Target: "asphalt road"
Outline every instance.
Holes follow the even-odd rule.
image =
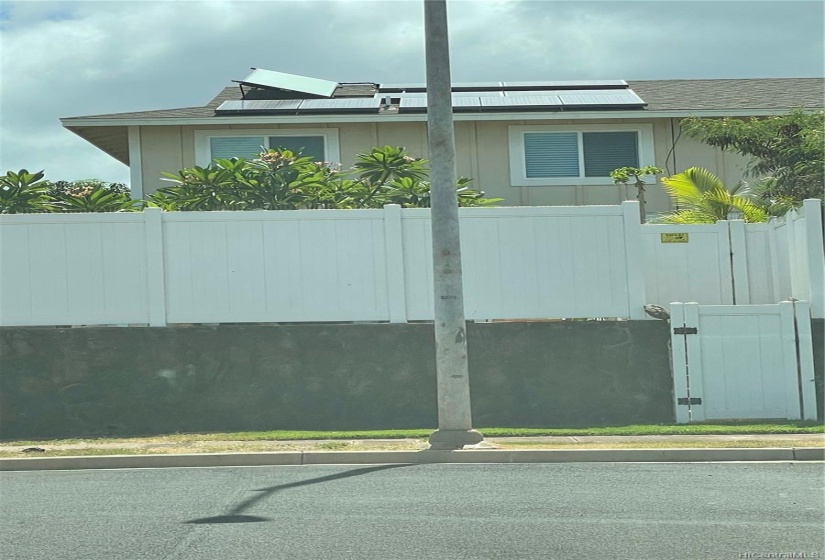
[[[0,557],[4,560],[212,560],[285,559],[417,560],[606,558],[613,559],[759,559],[782,553],[807,554],[796,558],[825,558],[823,499],[825,495],[825,472],[821,463],[677,464],[571,464],[318,466],[27,472],[0,472]]]

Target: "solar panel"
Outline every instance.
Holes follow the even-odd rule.
[[[427,99],[425,95],[421,97],[404,97],[400,98],[400,109],[426,109],[427,105]],[[452,96],[452,105],[454,108],[471,107],[480,107],[481,105],[479,97],[457,96]]]
[[[303,100],[298,99],[296,100],[232,100],[224,101],[216,110],[216,112],[267,112],[294,111],[298,109]]]
[[[555,91],[529,90],[524,90],[522,91],[507,91],[501,92],[501,95],[508,98],[525,97],[538,97],[552,95],[556,93]]]
[[[403,109],[427,108],[427,100],[425,95],[421,97],[409,98],[400,98],[400,108]]]
[[[260,87],[279,89],[326,97],[330,97],[338,86],[338,83],[319,79],[255,68],[244,80],[232,80],[245,85]]]
[[[465,92],[477,90],[485,91],[502,89],[502,82],[460,82],[452,84],[452,91],[457,92]],[[426,83],[398,83],[396,84],[381,84],[379,87],[379,92],[384,93],[401,92],[405,91],[410,92],[424,92],[426,89]]]
[[[461,96],[453,96],[452,101],[454,107],[480,107],[481,105],[479,97]]]
[[[631,90],[609,90],[596,92],[581,91],[558,93],[562,103],[565,107],[574,106],[604,106],[608,107],[623,106],[628,106],[641,107],[647,104]]]
[[[627,87],[627,82],[623,80],[590,80],[576,81],[568,80],[566,81],[543,81],[505,82],[502,84],[505,90],[513,88],[527,88],[539,90],[556,89],[623,89]]]
[[[388,93],[379,93],[378,96],[383,99],[385,97],[390,96],[390,97],[403,99],[408,98],[426,98],[427,93],[423,92],[395,92],[391,93],[387,92]]]
[[[394,84],[379,84],[379,93],[385,93],[408,91],[419,91],[423,92],[426,88],[425,84],[421,83],[398,83]]]
[[[489,90],[498,90],[502,89],[503,83],[501,82],[460,82],[452,84],[452,90],[456,92],[464,92],[476,90],[488,91]]]
[[[542,107],[557,108],[562,105],[561,101],[558,95],[533,95],[531,96],[503,97],[484,97],[480,98],[482,107],[493,107],[514,109],[521,107]]]
[[[402,92],[400,93],[389,93],[379,94],[378,97],[382,99],[388,97],[399,99],[418,98],[426,99],[427,94],[423,92]],[[471,98],[487,96],[487,97],[500,96],[504,94],[500,92],[467,91],[469,92],[458,92],[452,96],[454,99],[459,98]]]
[[[302,100],[299,109],[301,111],[346,111],[372,109],[377,109],[381,103],[381,99],[373,97],[371,98],[348,98],[318,99]]]

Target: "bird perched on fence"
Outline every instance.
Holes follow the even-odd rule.
[[[647,304],[644,308],[646,313],[653,318],[668,321],[670,320],[670,313],[664,308],[660,306],[652,304]]]

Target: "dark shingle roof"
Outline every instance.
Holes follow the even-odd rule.
[[[648,103],[646,111],[703,111],[747,109],[758,111],[803,108],[813,109],[825,107],[825,78],[768,78],[761,79],[683,80],[664,80],[628,81],[629,87]],[[241,92],[238,86],[226,87],[205,106],[173,109],[96,115],[63,119],[70,125],[72,120],[139,119],[206,118],[215,116],[215,109],[226,100],[241,99]]]
[[[770,109],[821,108],[825,107],[825,80],[821,78],[794,78],[786,79],[775,78],[769,79],[676,80],[628,81],[629,87],[648,103],[648,110],[683,110],[688,111],[734,109]]]

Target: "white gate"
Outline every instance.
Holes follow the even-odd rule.
[[[796,419],[815,420],[817,416],[811,332],[810,309],[807,302],[798,301],[769,305],[707,305],[671,303],[671,335],[676,419],[679,423],[720,419]]]

